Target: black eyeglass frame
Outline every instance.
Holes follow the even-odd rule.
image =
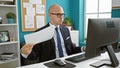
[[[49,13],[55,15],[58,17],[61,17],[62,15],[62,17],[66,15],[63,13]]]

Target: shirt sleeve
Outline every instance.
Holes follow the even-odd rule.
[[[83,52],[84,52],[83,47],[82,45],[81,50]]]
[[[29,55],[24,55],[26,54],[21,53],[22,57],[27,58],[28,56]]]
[[[81,49],[82,52],[85,52],[84,48],[86,47],[82,46]]]

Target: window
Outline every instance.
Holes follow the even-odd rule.
[[[111,18],[111,13],[112,3],[111,5],[112,1],[113,0],[86,0],[85,3],[85,25],[84,26],[85,30],[84,34],[85,32],[85,39],[87,36],[87,31],[88,19],[91,18]]]

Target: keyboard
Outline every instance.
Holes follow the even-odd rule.
[[[83,54],[82,54],[75,56],[65,59],[66,60],[77,63],[78,62],[80,62],[88,59],[85,57],[85,53]]]

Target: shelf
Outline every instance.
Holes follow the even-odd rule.
[[[0,46],[10,44],[15,44],[19,42],[17,41],[13,41],[9,42],[6,42],[0,43]]]
[[[19,58],[15,57],[17,58],[12,58],[8,60],[0,60],[0,64],[6,63],[19,60]]]
[[[8,53],[11,52],[15,53],[15,56],[11,58],[7,58],[7,60],[5,57],[5,60],[0,58],[0,68],[14,68],[20,66],[20,51],[19,36],[19,30],[18,26],[19,28],[18,23],[18,8],[17,4],[18,2],[17,1],[19,0],[1,0],[4,1],[5,1],[5,2],[2,2],[1,2],[0,7],[0,16],[1,16],[3,20],[2,19],[2,24],[0,24],[0,31],[8,31],[9,33],[9,35],[10,41],[6,42],[1,42],[0,45],[0,54],[4,53]],[[6,14],[9,12],[14,12],[12,13],[16,14],[15,22],[10,24],[6,22],[8,22],[8,21],[6,17]],[[13,3],[13,5],[10,5],[7,3],[6,2],[7,1],[12,1]]]
[[[112,9],[120,9],[120,6],[113,6]]]
[[[0,7],[16,7],[16,5],[8,5],[0,4]]]
[[[17,24],[0,24],[0,26],[15,26],[16,25],[17,27]]]

